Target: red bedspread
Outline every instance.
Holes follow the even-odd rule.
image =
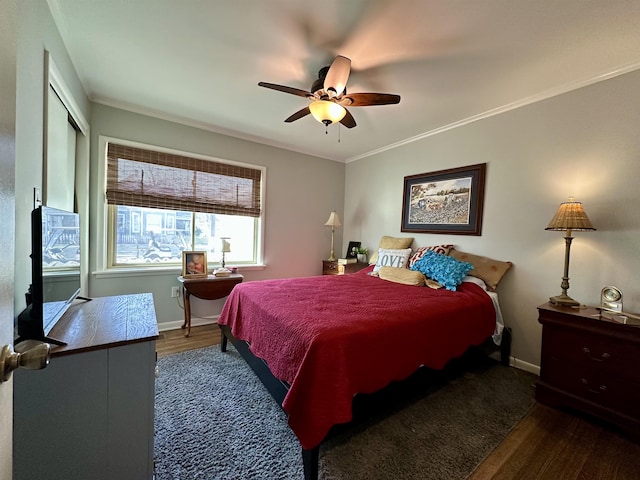
[[[304,448],[311,449],[319,445],[333,425],[352,420],[352,397],[357,393],[371,393],[384,387],[392,381],[406,378],[421,365],[440,370],[451,359],[462,355],[470,345],[478,345],[493,333],[495,326],[495,311],[490,297],[478,285],[464,282],[455,292],[398,284],[367,275],[370,268],[354,274],[338,276],[322,276],[247,282],[236,285],[225,304],[218,323],[229,326],[235,337],[248,342],[254,355],[265,360],[274,376],[291,384],[282,406],[289,416],[289,424]]]

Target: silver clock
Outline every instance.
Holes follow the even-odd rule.
[[[623,307],[622,300],[623,296],[621,291],[617,287],[611,286],[605,286],[601,291],[601,308],[605,310],[618,313],[622,313]]]

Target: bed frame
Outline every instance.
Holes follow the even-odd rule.
[[[221,334],[221,351],[226,353],[229,340],[258,377],[281,408],[285,397],[289,389],[289,385],[273,376],[266,363],[261,359],[252,354],[247,343],[235,337],[228,326],[220,324]],[[496,347],[491,338],[487,339],[480,347],[483,351],[492,352],[498,350],[500,354],[501,363],[508,367],[510,363],[511,329],[505,326],[502,336],[502,341],[500,347]],[[317,480],[319,471],[319,446],[312,449],[302,449],[302,457],[305,480]],[[346,424],[346,426],[340,425],[333,428],[325,438],[325,441],[351,424]],[[354,403],[354,418],[356,414],[356,407]]]

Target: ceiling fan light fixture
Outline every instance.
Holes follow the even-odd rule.
[[[388,105],[400,103],[400,96],[395,94],[377,93],[351,93],[347,96],[346,84],[350,73],[351,59],[338,55],[329,67],[323,67],[318,74],[318,79],[314,81],[309,92],[298,88],[264,82],[258,82],[259,86],[306,98],[312,103],[283,120],[287,123],[293,122],[310,114],[319,122],[325,125],[325,133],[328,133],[328,126],[334,123],[340,123],[346,128],[351,129],[357,125],[355,120],[349,111],[344,108],[350,106],[358,107],[376,105]]]
[[[319,122],[327,126],[334,123],[340,122],[346,114],[346,109],[340,105],[336,103],[324,100],[318,100],[311,103],[309,106],[312,116]]]

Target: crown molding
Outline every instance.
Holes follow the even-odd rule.
[[[510,111],[545,100],[626,74],[640,69],[640,61],[625,65],[614,70],[582,80],[549,89],[539,93],[472,116],[437,128],[392,144],[346,159],[344,163],[349,163],[376,155],[432,136]]]
[[[308,151],[301,149],[295,149],[283,143],[271,141],[265,138],[251,135],[236,131],[214,126],[210,124],[152,109],[145,108],[119,101],[109,98],[97,96],[88,97],[91,102],[127,111],[133,113],[143,115],[162,120],[230,137],[280,149],[293,152],[312,157],[344,163],[342,159],[327,157],[321,157]]]

